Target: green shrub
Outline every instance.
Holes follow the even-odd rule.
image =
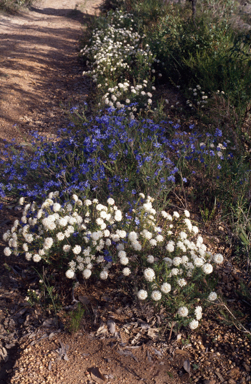
[[[249,105],[251,98],[251,73],[250,34],[243,35],[234,31],[228,21],[217,18],[209,22],[208,15],[199,14],[195,25],[191,19],[184,19],[180,13],[176,11],[161,18],[158,23],[154,31],[150,31],[148,35],[148,42],[153,53],[157,59],[156,68],[162,72],[164,80],[180,85],[181,88],[185,94],[190,86],[194,88],[198,83],[205,92],[213,94],[219,90],[224,92],[227,98],[233,106],[237,108],[239,114],[244,115]]]
[[[21,7],[27,7],[31,5],[32,1],[33,0],[0,0],[0,11],[3,11],[7,12],[12,13],[16,11]]]

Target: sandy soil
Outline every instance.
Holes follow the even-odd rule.
[[[10,141],[15,138],[19,142],[26,139],[29,132],[35,130],[43,132],[52,132],[63,123],[62,105],[70,105],[81,103],[85,100],[88,90],[82,76],[82,69],[77,60],[78,41],[82,33],[87,18],[98,12],[99,2],[89,0],[80,3],[75,0],[62,1],[54,0],[46,0],[33,4],[30,11],[24,12],[17,16],[0,15],[0,79],[1,83],[0,92],[0,144],[4,140]]]

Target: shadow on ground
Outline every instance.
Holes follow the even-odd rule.
[[[18,17],[5,16],[0,19],[0,143],[0,149],[7,143],[11,143],[13,139],[19,139],[30,132],[37,130],[50,134],[57,131],[61,127],[62,121],[68,119],[64,114],[62,106],[69,106],[74,102],[82,103],[85,99],[88,88],[82,75],[83,69],[78,59],[79,40],[82,35],[82,28],[96,16],[74,9],[56,9],[50,8],[40,9],[32,7],[29,13],[16,16]],[[10,202],[6,201],[4,209],[0,211],[0,333],[5,335],[8,330],[4,324],[7,317],[12,317],[23,306],[25,295],[21,286],[17,286],[15,281],[10,281],[10,275],[4,266],[6,262],[15,267],[19,259],[5,257],[3,251],[5,245],[2,240],[2,235],[18,215],[13,208],[7,206]],[[0,351],[3,346],[7,352],[7,360],[0,359],[0,384],[6,384],[10,381],[13,374],[13,368],[20,355],[17,343],[14,347],[5,348],[7,340],[0,338]],[[18,322],[10,333],[18,340],[21,326]],[[8,304],[5,297],[13,291],[14,302]],[[9,309],[14,311],[12,315]]]
[[[84,13],[78,9],[77,8],[73,9],[64,9],[46,8],[42,9],[36,8],[32,6],[32,7],[29,8],[31,12],[47,15],[63,17],[79,21],[82,25],[86,23],[86,18],[90,17],[90,15]]]
[[[0,22],[0,77],[1,85],[0,92],[0,137],[6,136],[8,142],[8,135],[1,134],[3,132],[7,132],[7,127],[17,125],[17,117],[34,110],[43,103],[44,94],[50,94],[52,104],[56,96],[64,98],[65,90],[73,90],[75,86],[72,82],[72,68],[79,72],[79,84],[83,80],[81,67],[77,60],[77,55],[79,48],[79,39],[85,26],[94,16],[76,9],[55,9],[51,8],[39,9],[31,6],[31,14],[22,15],[18,23],[11,19],[6,24],[6,20]],[[43,108],[50,107],[51,102],[47,100],[47,105]],[[76,28],[73,20],[80,25]],[[15,103],[15,114],[12,110]],[[46,16],[41,20],[41,14]],[[62,18],[62,28],[59,22]]]

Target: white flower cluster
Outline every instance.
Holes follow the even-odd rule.
[[[202,308],[201,306],[197,306],[195,309],[194,314],[195,312],[195,319],[192,319],[188,324],[191,330],[193,330],[197,328],[199,324],[199,320],[201,320],[202,316]],[[184,306],[179,308],[177,314],[181,317],[187,317],[189,313],[189,311],[187,307]]]
[[[192,109],[195,104],[197,108],[198,107],[204,108],[205,104],[209,103],[208,102],[208,96],[205,92],[201,90],[201,87],[202,86],[198,85],[193,89],[194,88],[189,88],[187,89],[191,92],[192,100],[192,101],[188,99],[186,102],[187,105]]]
[[[98,200],[80,199],[77,195],[73,194],[71,200],[61,204],[58,200],[58,191],[50,194],[39,208],[35,203],[25,205],[20,223],[17,219],[12,228],[3,235],[4,241],[8,242],[8,246],[4,250],[4,256],[17,255],[23,252],[27,260],[51,262],[51,257],[58,263],[65,259],[67,264],[66,277],[72,279],[77,273],[81,273],[86,280],[91,277],[93,269],[98,269],[100,273],[100,278],[104,280],[108,278],[110,269],[114,263],[122,265],[122,273],[124,277],[135,276],[135,264],[139,278],[139,283],[149,288],[138,290],[138,298],[143,301],[148,297],[157,302],[174,294],[183,294],[183,290],[192,283],[194,277],[200,276],[204,277],[213,271],[212,263],[219,264],[223,262],[223,257],[220,253],[212,255],[204,244],[197,227],[193,226],[188,210],[182,216],[176,211],[171,214],[164,211],[157,213],[152,204],[154,200],[149,196],[140,195],[138,202],[130,214],[124,214],[117,207],[113,198],[109,198],[106,205],[101,204]],[[195,307],[195,318],[189,323],[190,329],[195,329],[202,316],[202,307]],[[177,314],[181,317],[188,317],[188,308],[183,306],[178,309]],[[217,299],[216,293],[212,291],[208,297],[209,302]],[[160,215],[162,227],[156,224]],[[137,217],[138,226],[134,224]]]
[[[128,81],[126,81],[115,86],[107,89],[107,91],[102,98],[105,104],[106,105],[115,108],[121,109],[133,102],[141,100],[145,107],[150,107],[152,103],[152,97],[153,97],[152,93],[147,91],[147,89],[152,88],[150,82],[144,79],[142,84],[130,85]],[[128,106],[127,108],[130,112],[132,118],[133,116],[133,112],[137,112],[137,106],[131,106],[133,107]],[[124,100],[123,104],[120,100]]]
[[[139,300],[144,300],[150,296],[152,300],[157,301],[161,300],[163,295],[169,295],[173,292],[177,293],[177,288],[181,293],[183,288],[192,283],[194,277],[199,275],[203,276],[213,273],[213,267],[212,263],[219,264],[223,263],[223,256],[219,253],[214,255],[208,251],[206,246],[203,242],[203,238],[199,235],[199,231],[198,227],[193,225],[190,219],[190,213],[185,209],[183,217],[176,211],[172,214],[162,211],[160,214],[167,222],[162,224],[162,228],[158,228],[159,233],[156,237],[156,231],[157,214],[153,207],[149,197],[142,206],[142,210],[152,228],[144,229],[139,232],[134,232],[129,236],[133,239],[145,244],[143,249],[151,248],[151,254],[146,255],[146,262],[152,266],[146,268],[143,272],[143,276],[148,286],[153,289],[151,294],[145,289],[139,289],[138,296]],[[189,322],[190,329],[193,330],[197,328],[202,317],[202,307],[198,306],[194,310],[195,318]],[[189,314],[188,308],[184,306],[179,308],[177,314],[181,317],[187,317]],[[211,292],[207,300],[212,301],[217,299],[216,292]],[[164,262],[165,268],[161,269],[161,262]],[[181,226],[183,230],[178,230]],[[164,273],[167,269],[167,274]]]
[[[36,262],[43,260],[48,261],[52,253],[57,254],[60,262],[60,253],[68,254],[68,259],[72,259],[69,263],[69,268],[66,272],[67,278],[74,278],[76,271],[81,271],[84,278],[90,278],[94,264],[99,264],[106,265],[100,273],[100,279],[105,279],[109,276],[107,270],[111,264],[106,263],[102,251],[105,247],[109,247],[113,241],[117,242],[121,238],[126,237],[126,232],[117,229],[113,234],[106,227],[115,223],[119,223],[123,218],[122,213],[114,204],[114,199],[110,198],[107,201],[108,206],[101,205],[95,198],[93,201],[87,199],[83,201],[74,194],[72,197],[72,203],[67,202],[64,206],[54,200],[59,196],[59,192],[49,193],[48,198],[44,201],[40,208],[34,203],[25,205],[22,215],[21,221],[16,220],[12,228],[3,235],[3,240],[7,242],[9,246],[4,249],[5,256],[10,256],[12,253],[16,255],[23,253],[28,261],[32,260]],[[91,223],[90,214],[90,210],[95,211],[91,213],[97,230],[91,232],[87,227]],[[124,275],[129,275],[128,271],[124,270]],[[20,204],[24,203],[23,198],[20,198]],[[126,264],[124,258],[122,263]],[[100,253],[99,257],[96,253]]]
[[[136,101],[141,103],[146,107],[152,105],[152,92],[155,88],[151,86],[150,80],[151,78],[151,67],[154,62],[154,58],[152,53],[148,44],[144,44],[144,37],[134,30],[133,14],[121,14],[121,11],[114,11],[111,21],[106,28],[94,30],[89,46],[86,45],[80,52],[87,59],[86,63],[91,69],[82,73],[92,77],[93,81],[97,83],[97,87],[102,89],[105,92],[102,98],[104,104],[113,108],[119,109]],[[140,65],[139,70],[141,82],[135,85],[136,78],[133,78],[133,73],[137,65]],[[137,111],[136,107],[129,107],[130,113],[133,119],[133,112]],[[131,83],[127,80],[122,81],[121,79],[132,79]],[[126,28],[124,21],[127,19]],[[138,74],[137,81],[139,81]]]

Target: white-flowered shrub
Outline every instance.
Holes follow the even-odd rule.
[[[88,70],[82,74],[90,76],[97,85],[98,89],[102,90],[101,105],[119,109],[129,106],[130,113],[133,118],[137,108],[144,107],[150,108],[152,101],[152,92],[155,88],[152,85],[152,65],[154,62],[154,57],[149,46],[145,41],[145,36],[141,36],[136,29],[136,25],[132,14],[122,12],[118,10],[108,14],[103,21],[103,25],[93,31],[91,39],[88,43],[81,51],[81,53],[85,59]],[[138,106],[132,105],[136,102]]]
[[[25,205],[20,222],[16,220],[12,228],[3,235],[3,240],[9,243],[4,250],[5,256],[24,254],[25,258],[36,263],[42,262],[55,268],[64,270],[67,278],[72,279],[80,274],[85,280],[95,275],[104,280],[108,279],[110,270],[114,266],[121,266],[121,273],[129,284],[133,285],[139,299],[144,301],[148,298],[156,303],[162,302],[174,316],[178,320],[192,329],[196,328],[202,317],[202,307],[196,304],[206,298],[208,303],[217,299],[216,292],[210,292],[210,277],[213,271],[213,264],[219,264],[223,262],[223,256],[219,253],[212,255],[207,249],[197,227],[189,220],[190,214],[187,210],[182,214],[175,211],[171,214],[165,211],[157,212],[153,206],[154,199],[141,193],[134,207],[130,208],[128,212],[123,212],[116,206],[113,198],[109,198],[105,205],[96,200],[82,199],[74,194],[70,200],[60,204],[57,191],[49,194],[48,198],[38,207],[35,202]],[[20,203],[24,205],[24,199],[20,198]]]
[[[190,95],[189,99],[186,100],[186,104],[191,108],[204,108],[207,103],[208,105],[209,96],[202,90],[200,85],[196,85],[196,87],[194,88],[188,88],[189,95]]]

